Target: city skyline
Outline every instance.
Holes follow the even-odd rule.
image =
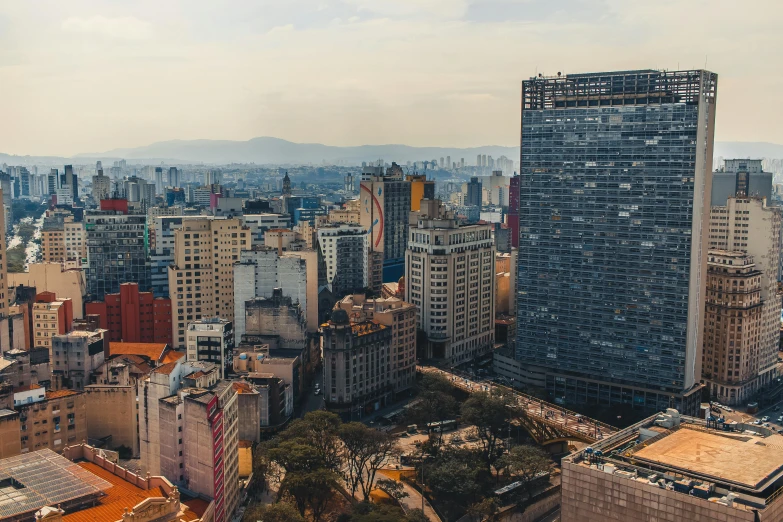
[[[773,125],[783,109],[773,103],[774,87],[782,81],[778,73],[766,70],[783,38],[773,27],[777,5],[760,1],[755,9],[723,9],[703,3],[656,3],[655,7],[609,2],[598,4],[572,1],[556,10],[541,2],[443,0],[383,2],[348,0],[263,5],[236,2],[229,11],[201,2],[156,4],[141,2],[128,5],[97,1],[35,4],[19,3],[0,6],[0,76],[5,90],[0,109],[15,124],[0,131],[5,153],[68,155],[144,145],[155,141],[198,138],[242,140],[267,134],[294,141],[349,145],[361,143],[404,143],[433,146],[514,145],[517,139],[520,83],[532,75],[630,69],[646,66],[671,70],[705,66],[721,74],[721,108],[716,125],[717,141],[763,141],[783,143],[783,133]],[[756,96],[747,99],[741,90],[751,74],[759,87]]]

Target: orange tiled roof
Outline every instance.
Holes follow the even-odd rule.
[[[233,388],[238,392],[236,393],[245,394],[252,393],[252,389],[248,383],[242,382],[235,382],[233,383],[232,384]]]
[[[174,361],[160,366],[154,370],[154,373],[162,374],[166,375],[170,375],[172,371],[176,368],[178,362]]]
[[[65,397],[79,394],[80,392],[72,390],[66,389],[54,391],[46,391],[46,398],[47,400],[51,399],[55,399]]]
[[[165,497],[159,488],[144,490],[132,484],[104,469],[90,462],[79,462],[79,466],[105,480],[113,486],[105,491],[106,495],[100,498],[95,506],[77,511],[63,516],[63,522],[112,522],[121,520],[124,508],[128,508],[129,512],[136,505],[148,498],[155,497]]]
[[[165,354],[160,364],[165,364],[177,361],[186,356],[185,352],[178,351],[174,350],[168,350]]]
[[[202,371],[198,371],[196,372],[191,374],[186,377],[190,378],[194,378],[193,379],[201,377],[207,375]]]
[[[181,502],[188,507],[182,519],[188,522],[196,519],[200,519],[204,514],[209,506],[209,502],[199,498],[192,498]]]
[[[109,355],[123,354],[140,355],[145,356],[154,361],[160,361],[168,344],[162,343],[137,343],[115,342],[109,342]]]

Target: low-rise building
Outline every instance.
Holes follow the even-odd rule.
[[[85,386],[87,417],[87,434],[90,439],[97,439],[107,441],[106,446],[111,449],[125,448],[133,458],[137,458],[139,454],[138,419],[138,411],[136,390],[135,386],[93,384]]]
[[[783,436],[763,427],[746,424],[727,424],[680,415],[676,410],[670,409],[665,413],[655,415],[573,453],[562,460],[561,494],[561,521],[566,522],[601,522],[615,520],[649,522],[658,521],[699,520],[743,522],[770,522],[783,520],[783,498],[779,493],[783,476],[783,455],[778,449],[783,442]]]
[[[60,389],[67,388],[81,390],[90,383],[91,373],[103,364],[105,352],[105,336],[106,330],[99,329],[95,331],[83,331],[75,330],[65,335],[55,335],[52,339],[52,358],[51,362],[53,389]]]
[[[51,353],[52,339],[55,335],[67,333],[71,328],[74,316],[72,300],[65,298],[57,298],[56,294],[49,292],[41,292],[36,297],[36,301],[33,306],[33,338],[35,347],[46,347]]]
[[[87,439],[86,398],[84,392],[72,390],[47,391],[44,387],[33,385],[30,389],[22,388],[14,391],[14,408],[19,413],[21,440],[21,453],[49,449],[59,453],[68,445]]]

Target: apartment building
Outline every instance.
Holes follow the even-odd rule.
[[[108,447],[112,449],[123,447],[128,448],[135,459],[139,456],[138,419],[138,411],[136,390],[135,386],[112,384],[94,384],[83,387],[86,396],[87,426],[87,434],[90,439],[103,439],[110,437]]]
[[[171,300],[167,298],[157,297],[151,292],[141,292],[137,283],[122,283],[118,293],[106,294],[103,301],[86,302],[85,308],[87,315],[98,315],[100,327],[108,330],[108,339],[112,342],[120,342],[163,343],[171,345],[172,323]]]
[[[174,483],[198,494],[213,498],[215,503],[214,522],[230,520],[239,502],[239,422],[238,393],[230,381],[220,381],[210,388],[183,388],[177,394],[160,400],[160,451],[161,473]]]
[[[761,271],[760,292],[762,315],[759,333],[758,372],[758,386],[764,386],[777,377],[777,365],[780,336],[781,296],[778,285],[781,257],[781,233],[782,213],[781,208],[768,206],[765,199],[758,197],[746,197],[742,188],[735,197],[729,197],[724,205],[711,206],[709,226],[709,249],[742,252],[752,257],[756,270]]]
[[[55,335],[64,334],[71,330],[73,319],[73,307],[71,299],[56,298],[56,294],[49,292],[42,292],[36,295],[36,301],[33,305],[33,342],[35,347],[46,347],[50,352],[51,358],[52,339]]]
[[[353,294],[345,297],[336,304],[336,308],[342,309],[348,313],[351,320],[355,322],[375,321],[389,328],[392,333],[392,340],[389,353],[390,359],[389,367],[390,379],[396,394],[412,387],[415,383],[417,310],[415,306],[395,297],[387,298],[368,299],[362,294]]]
[[[185,347],[187,324],[203,318],[221,317],[233,322],[234,314],[234,263],[240,260],[240,252],[251,248],[250,230],[241,225],[239,219],[189,219],[184,221],[181,228],[175,231],[174,263],[169,268],[169,289],[172,302],[172,342],[175,347]]]
[[[421,356],[428,359],[437,359],[456,364],[468,361],[491,350],[494,342],[495,298],[495,249],[490,225],[460,225],[451,213],[446,213],[440,200],[422,200],[420,211],[410,226],[406,262],[405,301],[415,305],[418,311],[419,327],[427,335],[427,343]]]
[[[214,363],[220,368],[220,379],[224,378],[226,369],[231,365],[234,342],[234,335],[232,322],[224,319],[216,318],[195,320],[188,325],[186,335],[187,361],[202,361]]]
[[[360,417],[365,410],[371,411],[386,404],[393,397],[394,387],[391,368],[392,338],[392,329],[375,321],[351,321],[348,313],[340,307],[333,311],[331,320],[322,327],[321,345],[323,356],[323,388],[324,398],[327,409],[337,412],[347,418]]]
[[[367,231],[362,225],[350,224],[334,224],[320,227],[317,232],[319,253],[324,262],[326,282],[332,294],[339,296],[358,291],[367,287],[369,282],[369,235]]]
[[[66,334],[52,336],[52,357],[51,361],[52,377],[53,387],[59,389],[67,388],[81,390],[90,383],[91,373],[103,364],[107,345],[105,337],[107,330],[99,329],[93,331],[85,331],[75,330]]]
[[[35,385],[14,391],[14,409],[19,413],[21,445],[21,454],[47,448],[60,454],[66,446],[86,440],[87,434],[86,411],[86,397],[83,391],[67,390],[47,391],[45,387]]]
[[[763,302],[761,296],[761,272],[756,268],[752,257],[742,252],[733,252],[711,249],[708,254],[708,266],[704,344],[702,356],[702,381],[707,387],[711,395],[723,404],[734,405],[745,403],[758,387]]]
[[[315,251],[280,252],[278,248],[264,247],[253,247],[252,250],[241,251],[239,263],[234,266],[234,324],[235,338],[238,343],[245,332],[245,302],[257,297],[270,298],[277,288],[281,291],[281,295],[290,297],[293,302],[298,302],[304,313],[309,332],[316,333],[318,326],[318,299],[317,295],[318,267],[317,255]]]

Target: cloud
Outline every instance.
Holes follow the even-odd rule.
[[[95,34],[118,39],[137,40],[149,39],[152,35],[152,27],[150,23],[133,17],[122,17],[110,18],[97,15],[86,18],[70,17],[63,21],[61,25],[62,30],[66,32],[76,33]]]
[[[288,25],[276,26],[271,29],[266,33],[268,36],[272,36],[290,33],[295,30],[293,24],[286,24]]]
[[[353,5],[360,11],[366,11],[389,17],[400,18],[415,16],[431,16],[450,19],[461,18],[468,9],[468,0],[343,0],[348,4]]]

